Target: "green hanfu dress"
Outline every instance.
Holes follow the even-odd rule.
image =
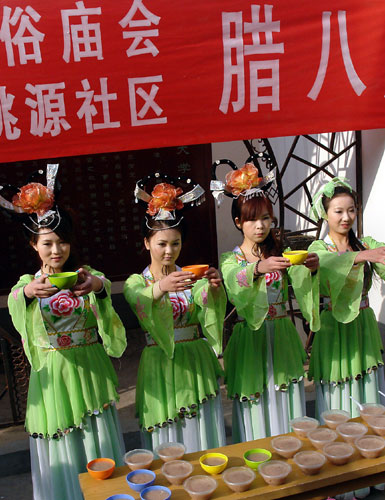
[[[233,401],[233,442],[241,442],[289,432],[289,420],[306,414],[304,386],[304,362],[306,358],[300,338],[292,321],[287,317],[288,279],[290,279],[297,301],[304,316],[315,331],[319,326],[319,309],[318,272],[314,277],[305,266],[291,266],[288,273],[272,272],[255,279],[254,275],[255,263],[248,262],[239,246],[232,251],[222,255],[220,265],[229,299],[236,308],[240,322],[236,324],[224,353],[225,373],[228,395]]]
[[[362,403],[373,403],[380,402],[379,390],[385,393],[384,371],[382,354],[383,347],[377,322],[373,311],[369,306],[368,294],[371,284],[372,276],[364,280],[364,263],[354,264],[357,252],[338,253],[336,246],[328,235],[324,241],[320,240],[312,243],[308,250],[318,253],[320,261],[320,288],[323,299],[323,309],[321,315],[321,327],[314,339],[310,362],[309,377],[316,381],[316,417],[320,417],[322,411],[329,409],[342,409],[351,413],[352,417],[359,416],[359,411],[349,396]],[[362,242],[366,248],[371,249],[384,245],[369,237],[363,237]],[[385,265],[373,264],[374,271],[383,279],[385,278]],[[364,281],[368,283],[364,290]],[[381,402],[385,405],[385,398]]]
[[[140,274],[131,275],[124,285],[124,295],[136,315],[145,334],[147,344],[141,356],[136,391],[136,407],[140,425],[143,444],[147,449],[153,449],[160,443],[171,441],[183,442],[189,452],[222,446],[226,444],[225,439],[224,420],[218,382],[223,373],[214,351],[220,353],[222,349],[223,324],[226,305],[226,296],[223,287],[216,289],[210,287],[206,279],[198,280],[191,290],[174,293],[169,292],[158,300],[154,300],[153,293],[154,279],[148,267]]]
[[[108,355],[120,358],[126,346],[125,330],[111,303],[110,292],[110,282],[100,273],[90,269],[91,273],[103,279],[105,291],[99,294],[92,293],[81,297],[74,296],[70,290],[61,290],[50,298],[27,300],[23,292],[24,287],[40,274],[22,276],[9,295],[8,306],[16,330],[20,333],[25,353],[31,365],[31,369],[25,426],[30,435],[31,470],[33,485],[34,500],[83,500],[77,474],[86,471],[87,462],[98,457],[111,457],[121,466],[124,447],[115,402],[119,399],[116,389],[118,382],[116,374]],[[103,343],[99,343],[99,335]]]

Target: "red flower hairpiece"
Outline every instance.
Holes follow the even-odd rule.
[[[183,202],[177,198],[184,192],[181,188],[177,188],[171,184],[163,183],[158,183],[154,188],[151,194],[151,199],[148,204],[147,213],[152,216],[156,215],[161,209],[168,211],[172,211],[176,209],[180,209],[183,208]]]
[[[26,213],[35,213],[40,216],[44,215],[49,209],[51,209],[54,203],[54,195],[53,190],[39,183],[30,183],[20,188],[19,193],[14,196],[12,201],[13,205],[21,208]]]
[[[259,176],[258,169],[251,163],[246,163],[241,169],[230,171],[226,176],[226,185],[225,189],[230,192],[235,196],[239,196],[243,192],[249,189],[257,187],[261,182],[263,178]]]

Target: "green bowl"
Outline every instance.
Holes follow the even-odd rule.
[[[72,287],[76,284],[78,277],[78,273],[76,272],[61,272],[63,273],[59,273],[53,274],[48,276],[48,278],[52,285],[53,285],[59,289],[68,289]]]
[[[249,467],[253,469],[257,469],[260,464],[265,462],[271,459],[272,455],[272,454],[269,450],[265,449],[253,449],[246,451],[244,454],[244,458],[245,464]],[[249,456],[253,454],[262,454],[266,455],[266,458],[258,461],[248,459],[248,455]]]

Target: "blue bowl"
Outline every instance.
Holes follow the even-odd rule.
[[[135,500],[131,495],[125,494],[116,494],[114,495],[109,497],[105,500]]]
[[[146,493],[155,490],[160,490],[165,492],[168,493],[168,497],[164,500],[169,500],[171,496],[171,491],[169,488],[162,486],[154,485],[156,486],[151,486],[142,490],[140,494],[140,496],[141,500],[146,500],[146,496],[145,498]]]
[[[153,471],[146,469],[138,469],[131,472],[126,476],[126,480],[131,489],[132,489],[137,492],[139,492],[146,488],[151,486],[154,482],[156,477],[156,475]],[[136,483],[131,481],[132,478],[139,473],[146,474],[151,476],[151,478],[148,482],[144,483]]]

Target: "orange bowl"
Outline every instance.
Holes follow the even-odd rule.
[[[93,478],[98,479],[105,479],[111,476],[114,471],[115,467],[115,461],[109,458],[98,458],[91,461],[87,464],[87,471]]]
[[[209,268],[209,265],[202,264],[200,265],[191,265],[182,267],[182,271],[194,273],[197,278],[201,278],[204,274]]]

